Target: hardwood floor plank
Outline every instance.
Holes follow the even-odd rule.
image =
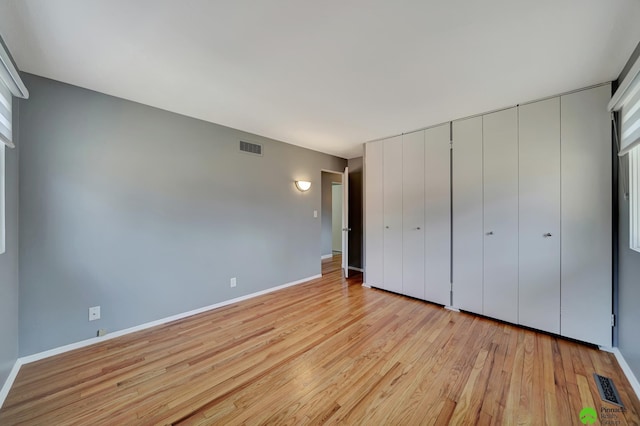
[[[558,341],[553,338],[550,343],[551,349],[552,365],[546,365],[552,369],[554,387],[554,391],[546,391],[549,396],[553,395],[554,399],[545,404],[545,409],[548,407],[549,414],[545,411],[547,417],[551,417],[556,412],[558,417],[553,417],[559,420],[563,424],[576,424],[579,420],[578,413],[573,412],[570,407],[569,396],[563,363]]]
[[[482,395],[474,391],[475,384],[483,369],[487,359],[488,351],[482,349],[478,355],[460,396],[456,402],[456,407],[451,418],[451,422],[455,424],[474,424],[477,422],[482,400]]]
[[[503,414],[504,418],[502,420],[504,425],[512,425],[517,424],[520,403],[521,387],[523,379],[524,361],[524,333],[519,333],[516,337],[518,341],[514,351],[509,354],[512,358],[511,363],[513,367],[508,387],[509,391],[507,397]]]
[[[501,332],[495,334],[492,341],[491,356],[491,367],[488,373],[489,375],[485,392],[485,396],[482,402],[481,411],[486,417],[492,419],[498,410],[500,401],[503,401],[506,394],[504,392],[506,388],[503,384],[502,380],[495,379],[502,376],[507,352],[508,343],[507,334]]]
[[[145,424],[224,425],[247,424],[509,424],[579,424],[578,413],[588,403],[597,410],[613,407],[600,400],[592,375],[593,371],[614,379],[627,410],[618,416],[619,424],[639,424],[640,403],[612,355],[585,345],[465,313],[446,311],[440,306],[362,286],[361,274],[347,280],[343,279],[337,258],[323,262],[327,268],[323,278],[22,366],[0,414],[0,424],[77,424],[82,425]]]

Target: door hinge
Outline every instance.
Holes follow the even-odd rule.
[[[615,314],[612,314],[611,317],[611,326],[614,327],[615,325]]]

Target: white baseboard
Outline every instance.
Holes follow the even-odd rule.
[[[20,358],[17,360],[22,364],[30,363],[73,350],[81,348],[118,337],[136,332],[201,313],[249,299],[310,281],[314,279],[321,278],[320,274],[312,276],[271,288],[214,304],[183,313],[178,314],[118,331],[101,336],[88,339]]]
[[[321,260],[323,260],[328,259],[333,257],[333,254],[326,254],[328,255],[323,255],[321,256]]]
[[[459,309],[452,306],[446,306],[445,304],[444,309],[449,310],[455,312],[460,312],[460,310]]]
[[[637,397],[640,401],[640,383],[628,364],[620,351],[618,347],[609,348],[605,348],[601,347],[600,349],[614,354],[618,363],[629,381]]]
[[[352,267],[354,266],[349,266],[348,268],[349,270],[353,270],[364,273],[364,270],[362,268]]]
[[[18,358],[15,363],[11,371],[4,384],[0,390],[0,409],[1,409],[15,380],[22,364]]]
[[[371,286],[363,282],[362,286],[366,288],[369,288],[370,290]]]

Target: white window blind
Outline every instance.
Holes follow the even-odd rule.
[[[640,145],[640,58],[638,58],[631,67],[610,101],[608,105],[609,111],[620,111],[620,137],[619,156],[623,156],[627,154],[636,146]]]
[[[640,73],[636,76],[624,95],[620,112],[621,131],[620,146],[620,150],[619,155],[624,155],[628,153],[635,147],[640,144]]]
[[[5,146],[15,147],[13,142],[12,123],[12,96],[23,98],[28,98],[29,93],[23,83],[6,46],[1,36],[0,39],[0,254],[4,253],[6,248],[6,240],[5,217],[6,210],[5,199]]]
[[[9,146],[14,147],[12,139],[12,95],[9,89],[0,81],[0,141]]]
[[[28,99],[29,93],[21,79],[18,71],[12,59],[8,49],[0,36],[0,142],[10,147],[14,147],[12,136],[12,96]]]

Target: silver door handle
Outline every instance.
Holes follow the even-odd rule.
[[[494,235],[494,232],[492,231],[490,231],[485,234],[487,235]]]
[[[543,237],[550,237],[553,235],[550,233],[547,233],[543,234]]]
[[[389,229],[389,226],[385,226],[386,229]]]
[[[420,230],[421,228],[420,227],[416,227],[416,230]]]
[[[347,232],[352,230],[350,229],[352,228],[342,228],[342,231],[347,231]]]

